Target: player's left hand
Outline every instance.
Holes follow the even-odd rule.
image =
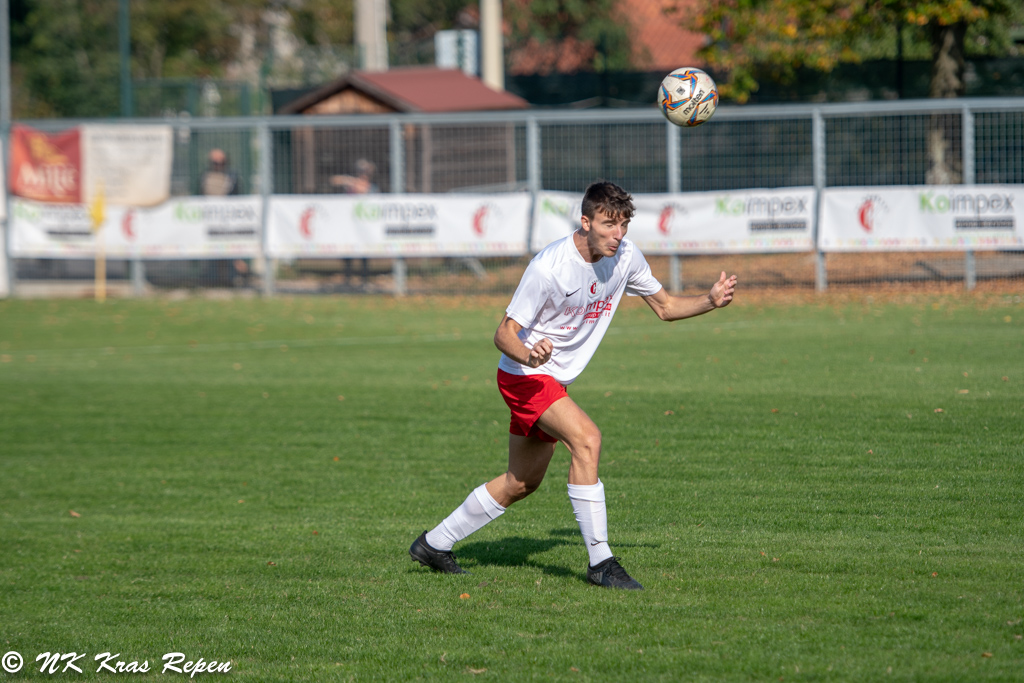
[[[733,275],[727,278],[726,272],[722,271],[719,280],[713,286],[709,295],[712,303],[716,308],[721,308],[728,305],[733,300],[735,288],[737,283],[737,276]]]

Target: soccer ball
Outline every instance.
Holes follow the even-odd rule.
[[[675,125],[690,127],[698,126],[711,118],[717,108],[719,96],[715,82],[705,71],[696,68],[686,67],[674,70],[664,78],[659,89],[658,102],[659,107],[667,119]]]

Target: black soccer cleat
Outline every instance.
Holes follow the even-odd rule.
[[[592,568],[588,566],[587,575],[588,582],[597,586],[630,590],[643,590],[642,586],[625,571],[618,562],[616,557],[610,557]]]
[[[452,574],[469,574],[459,566],[452,552],[440,551],[433,548],[426,542],[426,530],[410,546],[409,553],[413,561],[418,561],[421,565],[438,572]]]

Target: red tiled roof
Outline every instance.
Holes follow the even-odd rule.
[[[681,22],[685,12],[693,9],[695,0],[621,0],[623,13],[628,16],[635,32],[635,42],[640,49],[646,49],[650,56],[649,67],[659,69],[673,69],[686,66],[701,66],[695,52],[704,45],[704,35],[683,29]]]
[[[704,45],[704,35],[686,30],[682,25],[687,13],[693,10],[697,0],[617,0],[617,13],[630,24],[635,66],[638,70],[671,70],[685,66],[701,66],[701,61],[696,56],[696,51]],[[594,58],[595,47],[592,41],[584,41],[569,36],[559,41],[542,43],[532,38],[522,47],[509,53],[510,73],[518,75],[557,73],[569,73],[590,68]]]
[[[521,109],[530,107],[527,101],[511,93],[492,90],[478,79],[468,76],[460,70],[431,67],[402,67],[383,72],[367,72],[355,71],[287,105],[281,113],[298,113],[323,100],[348,88],[363,92],[398,111],[411,112],[444,112]]]

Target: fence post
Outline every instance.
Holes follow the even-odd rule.
[[[404,148],[402,130],[402,125],[399,119],[395,118],[389,123],[389,165],[391,192],[396,194],[405,192],[404,173]]]
[[[526,125],[527,180],[529,191],[535,195],[540,191],[542,186],[541,167],[541,146],[539,125],[535,117],[528,117]]]
[[[132,294],[134,297],[141,298],[145,295],[145,269],[144,262],[136,252],[131,259],[131,278]]]
[[[973,112],[965,105],[962,110],[962,144],[963,148],[962,155],[963,168],[962,181],[964,185],[973,185],[975,181],[975,129]],[[964,281],[965,289],[969,291],[974,289],[976,284],[976,270],[975,255],[972,249],[965,250]]]
[[[3,271],[0,275],[4,280],[0,282],[0,298],[12,297],[16,294],[17,284],[16,260],[11,256],[12,234],[12,210],[11,195],[8,190],[8,183],[3,183],[0,199],[4,202],[5,216],[0,223],[1,237],[3,238],[2,251],[0,255],[4,260]],[[0,154],[0,163],[3,169],[9,169],[10,141],[10,126],[8,121],[1,121],[0,126],[0,145],[2,145],[2,154]]]
[[[682,291],[683,286],[682,277],[681,256],[678,254],[669,254],[669,290],[674,293],[678,293]]]
[[[262,286],[262,292],[264,296],[273,296],[275,292],[275,274],[276,262],[269,258],[267,254],[269,214],[269,201],[273,190],[272,161],[272,137],[268,120],[264,118],[258,123],[258,135],[261,150],[259,168],[261,203],[261,245],[259,259],[263,273]]]
[[[670,122],[666,121],[666,146],[667,174],[667,187],[669,193],[677,193],[681,192],[681,141],[680,130],[678,126]]]
[[[404,181],[404,154],[401,123],[396,117],[389,123],[389,161],[391,193],[397,194],[405,192]],[[392,265],[394,284],[394,296],[406,296],[406,279],[407,265],[403,257],[393,258]]]
[[[815,253],[815,290],[821,293],[827,289],[827,273],[825,255],[821,249],[819,237],[820,229],[820,212],[821,196],[827,182],[826,165],[826,134],[823,116],[820,108],[815,107],[812,112],[812,151],[813,173],[815,192],[815,211],[812,219],[813,223],[813,237]]]
[[[535,206],[542,186],[541,171],[541,146],[539,126],[536,118],[529,116],[526,121],[526,161],[527,187],[531,197],[531,204]],[[529,253],[532,245],[533,233],[535,227],[532,212],[527,235],[527,252]]]
[[[401,297],[406,296],[407,290],[406,276],[407,274],[407,265],[405,259],[401,257],[396,257],[393,261],[394,296]]]
[[[666,121],[666,150],[667,172],[667,188],[669,193],[681,193],[681,147],[681,139],[679,126]],[[681,259],[681,254],[669,254],[669,289],[673,292],[682,292]]]

